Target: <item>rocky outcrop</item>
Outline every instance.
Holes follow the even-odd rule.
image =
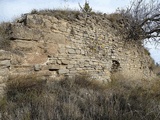
[[[144,47],[138,45],[135,43],[126,43],[118,32],[112,27],[107,19],[98,21],[92,18],[91,19],[83,20],[68,21],[63,19],[58,19],[53,16],[42,15],[32,14],[28,14],[25,18],[25,25],[21,22],[11,23],[11,27],[12,33],[10,36],[11,42],[12,53],[4,51],[0,51],[0,70],[0,76],[2,76],[0,82],[0,90],[4,86],[3,82],[8,76],[11,78],[16,76],[28,74],[33,73],[43,76],[47,79],[55,78],[62,75],[71,77],[79,73],[86,73],[90,74],[93,78],[104,82],[110,80],[110,75],[114,72],[121,71],[121,73],[131,78],[135,77],[135,73],[137,78],[148,78],[153,75],[149,67],[152,61],[149,55],[145,53]]]

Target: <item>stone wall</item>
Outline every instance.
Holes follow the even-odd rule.
[[[0,50],[0,97],[3,93],[3,91],[6,85],[5,84],[8,79],[9,75],[9,67],[11,66],[10,63],[10,59],[11,61],[10,57],[11,55],[9,54],[11,53],[3,50]]]
[[[23,22],[19,23],[17,22],[11,23],[10,30],[12,31],[10,36],[11,42],[11,52],[1,51],[0,61],[1,61],[0,73],[1,77],[0,83],[3,83],[3,79],[7,79],[6,77],[12,78],[17,76],[30,74],[33,73],[43,76],[47,79],[57,78],[62,75],[69,76],[73,76],[79,73],[88,73],[94,78],[101,81],[105,82],[110,80],[110,75],[115,72],[119,71],[126,76],[131,77],[135,76],[138,78],[147,78],[153,75],[149,67],[152,61],[150,57],[145,51],[143,47],[138,45],[134,43],[129,43],[122,39],[121,35],[112,27],[107,19],[99,21],[98,22],[94,19],[84,19],[72,21],[68,21],[63,19],[58,19],[52,16],[32,14],[28,14],[25,21],[25,25]],[[5,84],[0,84],[0,90],[4,85]]]

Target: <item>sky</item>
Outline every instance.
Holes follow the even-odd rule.
[[[63,9],[67,9],[69,8],[78,10],[79,8],[78,2],[81,6],[82,5],[85,3],[85,0],[0,0],[0,22],[6,21],[10,21],[11,22],[15,19],[19,17],[20,17],[21,14],[27,13],[34,9],[39,9],[37,10],[46,9],[54,9],[58,8]],[[113,12],[118,8],[125,8],[130,4],[130,0],[86,0],[89,1],[90,5],[94,11],[108,13],[108,14]],[[154,44],[146,44],[145,46],[147,47],[150,52],[152,57],[155,61],[156,62],[160,63],[160,45],[155,47]]]

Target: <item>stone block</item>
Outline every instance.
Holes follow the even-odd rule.
[[[60,68],[60,66],[58,65],[50,65],[48,66],[49,70],[53,71],[51,70],[55,71],[53,70],[59,70]]]
[[[34,70],[37,71],[41,70],[41,65],[37,64],[35,65],[34,66]]]
[[[46,50],[48,54],[48,55],[52,56],[58,54],[58,45],[55,43],[54,43],[48,42],[50,43],[46,43]]]
[[[73,74],[77,73],[76,72],[76,70],[72,70],[68,73]]]
[[[11,63],[10,64],[10,60],[2,60],[4,61],[0,61],[0,66],[4,66],[9,67]]]
[[[80,50],[76,50],[76,53],[79,54],[82,52]]]
[[[46,64],[56,64],[56,60],[49,60],[49,63]]]
[[[57,64],[60,64],[58,65],[62,64],[62,61],[61,60],[57,60]]]
[[[46,34],[45,33],[44,39],[48,41],[47,42],[51,43],[60,44],[65,44],[66,39],[65,36],[59,33],[52,33],[54,32]]]
[[[93,61],[89,61],[89,64],[92,65],[93,65]]]
[[[63,65],[65,65],[69,64],[69,60],[61,60]]]
[[[53,23],[57,23],[58,21],[59,20],[55,17],[51,17],[50,19]]]
[[[76,70],[80,71],[84,69],[81,68],[76,68]]]
[[[52,74],[52,72],[47,70],[42,70],[44,71],[40,71],[35,74],[40,77],[41,76],[45,76],[45,77],[53,75]]]
[[[65,53],[65,49],[63,48],[61,48],[57,51],[59,51],[59,53]]]
[[[101,66],[97,66],[96,69],[98,70],[102,70],[102,67]]]
[[[89,62],[85,62],[84,65],[86,67],[90,66]]]
[[[117,57],[115,56],[111,56],[112,59],[115,59]]]
[[[67,23],[65,22],[61,22],[59,26],[59,30],[63,32],[65,32],[67,29]]]
[[[82,55],[81,55],[76,55],[75,58],[79,60],[84,58],[83,57]]]
[[[0,84],[6,82],[8,80],[8,76],[0,76]]]
[[[93,62],[93,65],[98,65],[98,62]]]
[[[68,49],[68,53],[71,54],[76,54],[76,53],[75,49]]]
[[[67,68],[69,69],[74,67],[74,65],[68,65]]]
[[[10,54],[11,56],[10,52],[4,51],[5,50],[0,50],[0,60],[9,60],[10,58]]]
[[[74,67],[69,70],[71,71],[76,71],[76,67],[75,69]]]
[[[7,76],[9,72],[8,68],[3,68],[5,69],[0,69],[0,76]]]
[[[69,70],[67,69],[62,69],[58,70],[58,73],[61,74],[65,74],[69,73]]]
[[[84,66],[84,63],[80,63],[79,66],[81,68],[85,67]]]
[[[84,55],[85,54],[84,50],[81,50],[81,54]]]

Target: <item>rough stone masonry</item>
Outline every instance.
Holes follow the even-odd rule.
[[[94,18],[84,19],[83,18],[72,21],[62,19],[58,19],[53,16],[33,14],[27,14],[25,19],[25,25],[22,20],[22,22],[15,22],[11,23],[11,47],[12,51],[8,51],[0,50],[0,90],[2,93],[6,81],[17,76],[32,74],[36,74],[43,77],[48,80],[51,79],[55,79],[61,76],[73,76],[80,73],[85,73],[90,74],[93,78],[103,82],[110,81],[110,77],[112,73],[119,71],[126,76],[133,79],[136,75],[136,79],[147,78],[151,77],[152,73],[149,68],[152,61],[149,55],[145,53],[145,51],[143,47],[133,43],[126,43],[121,36],[110,24],[111,23],[107,19],[99,18],[98,17],[99,21],[95,20]]]

